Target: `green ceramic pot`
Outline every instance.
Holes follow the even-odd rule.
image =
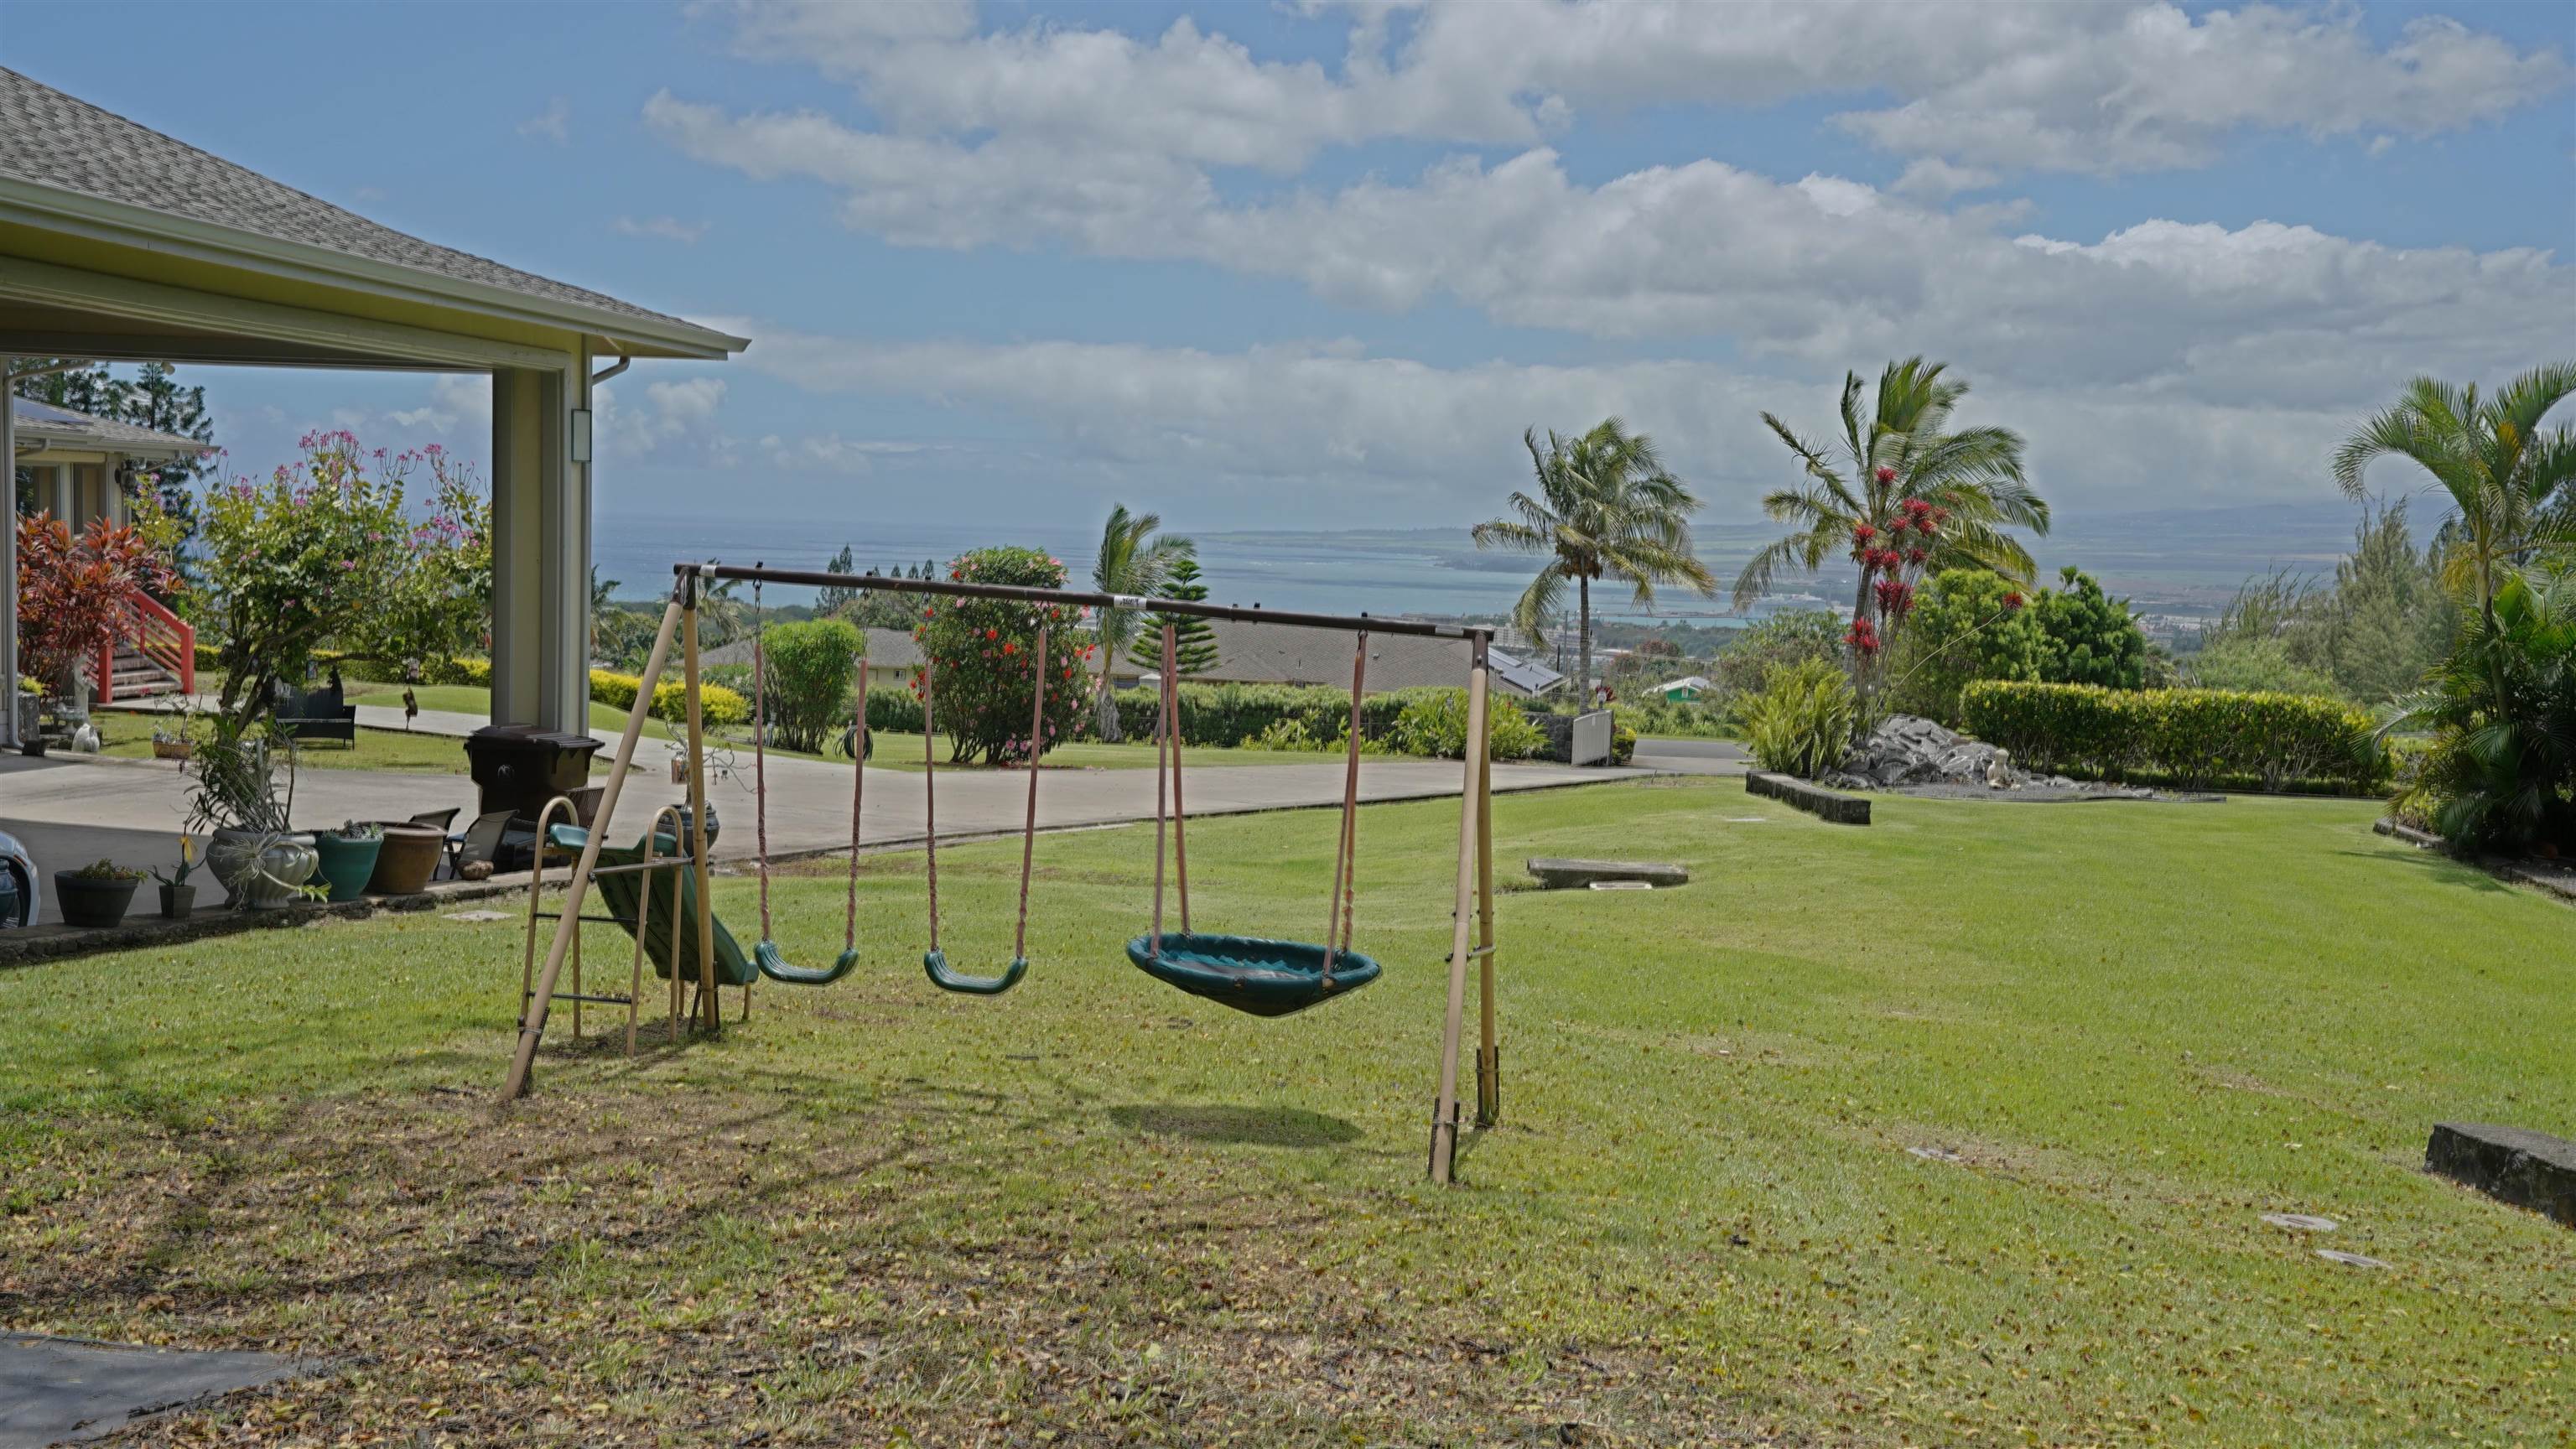
[[[328,900],[335,902],[358,900],[365,890],[374,871],[383,845],[382,837],[346,837],[333,832],[319,832],[314,838],[314,848],[319,858],[318,874],[329,886]]]

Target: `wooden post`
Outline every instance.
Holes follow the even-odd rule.
[[[1478,850],[1478,949],[1480,953],[1480,1045],[1477,1062],[1478,1106],[1476,1126],[1488,1129],[1499,1122],[1499,1058],[1497,1034],[1497,981],[1495,904],[1493,882],[1491,759],[1488,750],[1479,749],[1480,768],[1477,786]]]
[[[600,850],[651,706],[652,695],[684,611],[679,597],[668,606],[640,682],[638,695],[625,726],[594,823],[567,888],[567,896],[541,978],[522,1017],[518,1041],[502,1093],[504,1102],[525,1096],[554,989],[569,948],[580,927],[579,917]]]
[[[1441,1063],[1430,1150],[1429,1177],[1434,1184],[1454,1182],[1454,1159],[1458,1122],[1458,1082],[1467,973],[1472,947],[1481,805],[1479,784],[1486,771],[1484,756],[1488,702],[1488,637],[1476,634],[1472,651],[1466,736],[1468,757],[1464,764],[1456,883],[1453,901],[1453,938],[1443,1031]]]
[[[699,911],[697,936],[701,964],[698,1004],[704,1029],[711,1034],[721,1030],[721,1009],[715,974],[710,866],[706,837],[706,791],[697,594],[700,581],[693,577],[685,582],[687,608],[684,629],[684,672],[686,703],[686,735],[689,758],[689,803],[691,815],[691,873]],[[639,694],[639,708],[649,707],[649,701]],[[675,934],[675,977],[678,958]]]

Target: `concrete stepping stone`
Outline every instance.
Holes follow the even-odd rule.
[[[177,1350],[35,1334],[0,1334],[0,1449],[30,1449],[103,1437],[165,1411],[310,1370],[310,1366],[288,1358],[254,1352]]]
[[[1678,864],[1567,858],[1536,857],[1525,861],[1529,873],[1549,889],[1581,888],[1604,882],[1638,883],[1650,887],[1672,887],[1688,883],[1688,871]]]
[[[2506,1202],[2537,1211],[2564,1225],[2576,1228],[2576,1143],[2528,1129],[2477,1123],[2448,1122],[2435,1125],[2427,1147],[2426,1168]]]

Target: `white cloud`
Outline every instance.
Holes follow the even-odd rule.
[[[1029,420],[1052,434],[1062,452],[1049,461],[1143,486],[1230,497],[1238,509],[1273,508],[1281,483],[1347,521],[1448,524],[1489,506],[1527,470],[1519,435],[1532,424],[1572,429],[1615,414],[1656,437],[1670,463],[1701,492],[1713,521],[1753,518],[1760,492],[1790,477],[1787,456],[1757,422],[1766,408],[1818,431],[1831,426],[1834,385],[1755,376],[1708,361],[1659,361],[1570,366],[1489,363],[1453,369],[1368,354],[1348,345],[1257,348],[1235,352],[1058,342],[878,344],[766,330],[743,364],[817,394],[921,403]],[[1962,420],[2008,423],[2029,436],[2034,476],[2058,502],[2131,509],[2323,495],[2328,457],[2354,416],[2340,407],[2253,406],[2145,391],[2071,391],[1979,385]],[[797,451],[773,437],[762,446],[780,461]]]
[[[431,381],[429,398],[419,407],[386,412],[387,419],[403,427],[448,434],[467,424],[484,439],[488,439],[491,414],[490,379],[480,374],[440,374]]]
[[[937,451],[931,444],[905,441],[844,438],[837,430],[797,437],[768,434],[760,438],[757,444],[771,465],[782,470],[858,475],[873,471],[877,458],[906,457]]]
[[[567,98],[559,95],[552,98],[543,111],[520,122],[516,128],[519,135],[539,137],[559,145],[569,144],[570,107]]]
[[[611,229],[621,236],[668,240],[693,247],[709,230],[707,223],[685,223],[667,215],[641,219],[620,215],[612,220]]]
[[[1929,203],[1942,201],[1959,193],[1989,189],[1999,184],[2001,177],[1995,172],[1975,167],[1959,166],[1937,157],[1921,157],[1909,163],[1891,189],[1901,195]]]

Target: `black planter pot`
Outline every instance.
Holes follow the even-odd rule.
[[[174,885],[164,884],[159,887],[159,895],[161,914],[165,919],[185,919],[193,910],[197,887],[193,885]]]
[[[114,927],[123,919],[139,886],[138,880],[86,880],[66,870],[54,874],[57,907],[65,924],[86,928]]]

